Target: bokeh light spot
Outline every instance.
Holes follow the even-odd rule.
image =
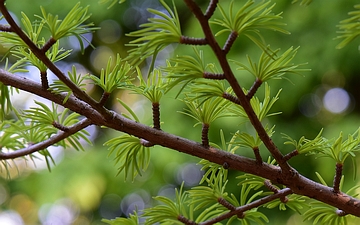
[[[114,43],[119,40],[119,39],[121,36],[121,28],[117,22],[113,20],[106,20],[100,23],[100,25],[101,30],[98,32],[97,33],[98,37],[105,43],[109,44]]]
[[[329,111],[335,114],[339,114],[347,110],[350,104],[350,99],[349,95],[344,89],[340,88],[332,88],[326,92],[323,98],[323,103],[325,108]]]

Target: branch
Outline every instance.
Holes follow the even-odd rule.
[[[206,45],[208,44],[206,39],[204,38],[196,38],[184,36],[181,36],[180,41],[181,44],[194,45]]]
[[[13,32],[12,28],[10,26],[6,25],[0,24],[0,31],[7,32]]]
[[[112,129],[130,134],[161,146],[188,154],[221,165],[226,165],[226,168],[253,174],[286,186],[291,189],[294,193],[312,198],[333,206],[347,213],[360,217],[360,200],[354,198],[343,193],[334,193],[332,188],[317,183],[297,173],[293,176],[289,176],[283,172],[279,167],[265,163],[259,165],[255,160],[234,154],[218,149],[212,147],[206,148],[197,142],[164,132],[126,118],[121,115],[107,110],[105,114],[101,114],[86,103],[72,95],[65,103],[62,103],[67,94],[55,94],[47,90],[42,89],[40,84],[26,78],[15,75],[0,69],[0,81],[4,84],[32,93],[61,105],[88,118],[94,124],[101,126],[105,126]]]
[[[224,45],[223,50],[225,54],[229,54],[228,53],[230,50],[233,44],[237,38],[238,37],[238,33],[234,31],[232,31],[229,35],[227,40],[225,44]]]
[[[8,72],[0,68],[0,81],[5,85],[11,86],[18,89],[31,93],[49,100],[55,103],[63,106],[88,118],[96,124],[99,125],[105,115],[106,116],[110,117],[113,115],[109,112],[101,113],[97,112],[93,107],[74,96],[71,96],[65,103],[63,102],[67,95],[68,94],[55,94],[48,90],[42,88],[41,84],[38,83],[25,77],[22,77]]]
[[[218,0],[211,0],[205,13],[205,17],[208,21],[212,16],[213,14],[216,9],[218,2]]]
[[[246,96],[233,73],[226,57],[226,54],[219,45],[215,38],[214,34],[213,34],[207,19],[206,19],[198,5],[192,0],[183,0],[199,21],[206,39],[208,40],[209,45],[212,49],[216,56],[221,66],[227,80],[231,86],[234,92],[238,98],[251,123],[256,130],[260,138],[277,162],[282,169],[283,173],[287,173],[289,177],[290,176],[295,176],[296,175],[288,163],[283,158],[282,154],[277,147],[273,142],[262,125],[251,106],[249,101]]]
[[[292,194],[292,190],[288,188],[285,188],[272,195],[268,196],[265,197],[252,202],[246,205],[238,207],[234,210],[207,221],[199,224],[200,225],[211,225],[229,218],[235,215],[240,215],[244,212],[260,206],[265,204],[278,198],[281,198],[286,196],[290,194]]]
[[[223,80],[225,79],[225,75],[223,74],[216,74],[208,72],[204,72],[203,77],[203,78],[215,80]]]
[[[262,82],[260,79],[256,78],[256,79],[249,91],[247,95],[246,96],[249,101],[255,94],[260,86],[261,86]]]
[[[86,118],[69,127],[67,131],[66,132],[62,131],[60,131],[55,135],[52,136],[48,139],[42,142],[37,143],[25,148],[18,150],[10,152],[4,153],[5,152],[0,152],[0,160],[13,159],[20,157],[22,157],[44,149],[59,142],[81,130],[92,124],[91,120],[90,120]]]

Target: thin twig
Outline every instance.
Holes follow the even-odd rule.
[[[10,152],[0,152],[0,160],[13,159],[25,156],[44,149],[63,140],[68,137],[87,127],[92,124],[91,120],[90,120],[86,118],[69,127],[67,131],[66,132],[62,131],[60,131],[56,134],[52,136],[48,139],[44,141],[31,145],[28,147],[14,151]]]
[[[278,198],[279,198],[292,194],[292,192],[290,188],[284,188],[286,189],[279,190],[278,193],[259,199],[243,206],[238,207],[234,210],[211,219],[205,222],[199,223],[199,225],[211,225],[229,218],[240,213],[246,212],[247,211],[265,204]]]
[[[210,125],[206,123],[203,123],[202,126],[202,135],[201,139],[202,141],[202,145],[206,148],[210,147],[209,146],[209,141],[208,134]]]
[[[192,45],[207,45],[207,40],[204,38],[197,38],[185,36],[181,36],[180,41],[181,44]]]
[[[340,184],[342,175],[343,165],[342,163],[336,163],[336,171],[333,182],[333,189],[334,193],[339,193],[340,191]]]
[[[256,78],[256,79],[249,91],[247,95],[246,96],[249,101],[250,101],[250,100],[255,94],[260,86],[261,86],[262,82],[260,79]]]
[[[223,93],[222,97],[236,104],[241,105],[241,103],[237,97],[233,95],[230,94],[230,93],[224,92],[226,93]]]
[[[289,160],[295,156],[297,156],[299,154],[298,149],[297,151],[296,149],[292,151],[284,156],[284,160],[288,161]]]
[[[12,26],[0,24],[0,31],[7,32],[13,32],[12,28],[10,27]]]
[[[229,54],[228,53],[233,45],[238,36],[238,33],[234,31],[232,31],[229,35],[227,40],[224,45],[223,50],[225,54]]]
[[[260,154],[259,147],[255,146],[254,148],[253,146],[253,150],[255,157],[255,158],[257,162],[257,163],[261,165],[263,162],[262,158]]]
[[[216,74],[208,72],[204,72],[203,78],[215,80],[223,80],[225,79],[225,75],[223,74]]]
[[[56,41],[52,36],[43,46],[41,49],[42,52],[45,53],[56,43]]]
[[[205,13],[205,17],[208,21],[211,18],[217,7],[218,1],[219,0],[211,0],[209,4]]]
[[[41,79],[42,88],[46,90],[49,88],[47,73],[47,71],[40,71],[40,75]]]
[[[160,104],[158,103],[152,103],[152,107],[153,119],[153,124],[154,128],[159,130],[161,129],[160,126]]]

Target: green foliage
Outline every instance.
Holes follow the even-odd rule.
[[[199,183],[200,184],[204,183],[205,181],[208,183],[212,183],[216,182],[214,180],[219,176],[221,176],[224,181],[227,180],[228,170],[226,169],[221,165],[214,163],[210,162],[207,160],[202,159],[198,164],[203,165],[201,169],[201,170],[205,172],[202,178]],[[235,139],[235,135],[233,136],[228,145],[226,144],[224,134],[222,130],[220,130],[221,147],[216,145],[212,143],[213,146],[219,148],[217,149],[222,149],[227,151],[228,152],[234,153],[238,147],[239,146],[233,146],[232,143]]]
[[[255,113],[261,122],[264,118],[271,116],[277,115],[281,113],[279,112],[273,113],[269,113],[269,112],[274,104],[279,98],[279,95],[281,90],[279,90],[275,97],[271,98],[270,87],[266,82],[265,85],[265,89],[264,98],[263,102],[260,102],[259,98],[255,96],[250,101],[250,103]],[[235,107],[228,109],[235,115],[241,117],[239,118],[244,118],[248,119],[248,117],[243,107],[239,105],[235,105]]]
[[[236,137],[236,138],[241,140],[237,141],[233,141],[232,143],[241,147],[247,147],[253,149],[260,146],[262,143],[261,139],[260,138],[256,132],[255,137],[254,136],[249,134],[250,133],[242,132],[240,133],[239,131],[235,133],[234,137]],[[268,127],[265,128],[269,136],[270,138],[274,132],[274,127],[275,129],[274,125],[273,127],[269,129]]]
[[[343,141],[343,133],[341,132],[339,136],[333,143],[329,148],[325,148],[320,152],[324,154],[324,155],[333,159],[338,163],[344,164],[343,163],[345,162],[346,158],[350,156],[352,160],[355,160],[355,153],[357,153],[360,149],[360,127],[353,135],[349,134],[347,139]]]
[[[291,145],[293,145],[300,155],[301,154],[307,154],[313,152],[317,152],[322,151],[326,148],[328,148],[328,140],[322,137],[322,131],[324,130],[321,130],[316,137],[312,140],[307,139],[303,136],[297,141],[285,134],[283,134],[283,138],[287,139],[289,141],[284,142],[284,144]]]
[[[102,4],[106,4],[110,2],[111,2],[109,6],[108,5],[108,9],[115,5],[117,3],[119,3],[120,4],[125,2],[127,0],[99,0],[99,3]]]
[[[263,191],[258,191],[254,193],[251,191],[253,191],[253,187],[252,185],[243,184],[241,187],[240,195],[239,200],[235,195],[231,194],[230,198],[226,199],[233,205],[237,207],[245,205],[250,203],[253,201],[263,193]],[[242,225],[249,225],[253,223],[254,222],[257,224],[264,224],[264,222],[268,223],[269,222],[268,218],[262,213],[260,211],[259,213],[257,208],[254,208],[249,210],[244,213],[244,217],[243,218],[239,218],[236,216],[231,217],[227,223],[229,225],[235,220],[237,219]]]
[[[195,99],[196,98],[207,100],[213,97],[223,97],[224,93],[232,93],[232,91],[231,87],[226,88],[225,83],[225,81],[221,80],[222,81],[217,80],[203,79],[196,79],[189,85],[189,89],[190,91],[186,93],[190,95],[193,94]]]
[[[219,9],[224,19],[215,19],[213,23],[224,28],[215,34],[217,36],[223,33],[230,32],[236,32],[236,34],[240,35],[244,34],[246,36],[262,49],[265,49],[265,44],[262,36],[260,33],[259,29],[267,29],[281,32],[289,35],[289,32],[280,27],[286,24],[278,21],[281,18],[282,20],[281,13],[277,14],[272,14],[272,9],[274,8],[275,4],[270,5],[271,1],[262,1],[254,6],[252,5],[256,2],[252,0],[248,0],[235,14],[233,13],[234,9],[234,1],[231,2],[228,13],[225,12],[224,8],[219,4]]]
[[[301,0],[300,5],[308,5],[314,1],[312,0]],[[300,1],[298,0],[293,0],[292,3],[296,3]]]
[[[21,17],[21,22],[23,26],[24,30],[23,31],[29,38],[32,42],[38,46],[45,44],[45,38],[41,37],[43,26],[44,28],[44,22],[31,22],[31,21],[25,13],[21,13],[22,19]],[[24,41],[16,34],[12,32],[0,32],[0,40],[3,46],[12,48],[19,47],[23,47],[26,49],[28,47]]]
[[[146,83],[140,69],[138,67],[137,70],[138,75],[137,77],[140,82],[138,86],[130,86],[129,88],[135,92],[136,93],[144,96],[150,101],[153,103],[159,103],[161,98],[162,98],[166,91],[167,85],[166,80],[162,77],[162,73],[159,69],[155,69],[147,78],[147,79]]]
[[[205,178],[208,184],[208,186],[200,186],[194,187],[190,190],[188,191],[190,199],[191,199],[190,204],[191,205],[195,206],[194,210],[203,209],[201,208],[206,208],[210,205],[216,204],[219,205],[219,203],[217,203],[219,198],[225,198],[228,194],[225,190],[227,182],[227,180],[223,179],[222,173],[219,173],[215,178],[211,180]],[[224,210],[227,208],[223,209]]]
[[[120,165],[118,169],[118,175],[124,170],[126,180],[129,175],[133,181],[137,175],[142,175],[142,172],[146,170],[149,164],[150,158],[150,148],[143,146],[140,139],[126,134],[121,136],[114,138],[104,143],[104,146],[108,146],[109,151],[109,155],[115,152],[116,156],[115,157],[115,162]]]
[[[154,199],[164,204],[162,205],[158,205],[152,208],[145,209],[143,215],[146,219],[145,225],[150,225],[158,223],[165,224],[182,225],[183,223],[178,220],[178,216],[183,216],[187,217],[189,213],[186,205],[188,195],[183,190],[183,184],[179,190],[175,189],[175,194],[176,196],[174,201],[166,197],[160,196],[154,197]]]
[[[93,75],[81,76],[74,67],[68,73],[69,80],[86,93],[84,78],[90,78],[94,85],[100,87],[108,96],[117,90],[128,90],[146,97],[151,103],[159,103],[166,93],[176,86],[181,86],[178,95],[187,107],[182,113],[196,120],[195,126],[199,124],[209,125],[221,117],[232,117],[248,119],[248,111],[253,110],[260,121],[265,123],[265,118],[279,113],[270,111],[280,96],[281,88],[273,98],[267,80],[286,78],[286,74],[296,74],[307,70],[299,68],[304,64],[294,64],[293,62],[299,48],[290,47],[280,55],[280,49],[272,50],[267,45],[260,31],[271,30],[289,34],[283,27],[281,14],[271,13],[275,5],[268,1],[259,2],[248,0],[237,10],[237,1],[231,1],[228,12],[219,4],[215,10],[219,10],[221,17],[210,22],[221,27],[216,36],[225,33],[231,33],[229,39],[244,35],[263,50],[258,61],[254,61],[247,55],[247,64],[241,61],[232,61],[235,65],[253,75],[257,79],[249,95],[244,88],[244,100],[235,95],[231,87],[235,88],[236,82],[229,84],[227,67],[219,59],[224,74],[218,72],[215,63],[206,63],[203,51],[193,47],[194,53],[180,55],[168,60],[166,68],[155,68],[154,63],[159,52],[172,43],[195,44],[182,36],[179,17],[174,1],[172,10],[163,0],[159,0],[166,11],[149,9],[154,16],[137,31],[132,32],[128,36],[135,38],[128,46],[133,47],[125,62],[118,54],[115,61],[110,57],[105,68],[101,70],[100,76]],[[198,186],[193,187],[188,191],[183,191],[183,185],[176,192],[175,200],[161,196],[154,197],[162,204],[144,210],[140,217],[136,211],[127,218],[103,219],[103,223],[114,224],[137,225],[141,223],[141,217],[146,219],[145,224],[183,224],[183,220],[189,220],[188,224],[201,223],[219,216],[230,215],[222,221],[227,224],[263,224],[269,222],[268,218],[259,210],[261,206],[269,209],[292,210],[301,214],[308,206],[309,198],[293,194],[259,205],[245,208],[261,198],[271,196],[283,187],[277,184],[269,187],[267,179],[250,174],[237,174],[239,195],[226,191],[230,184],[227,161],[221,165],[202,159],[199,163],[205,172]],[[57,135],[66,133],[74,125],[79,124],[80,115],[53,104],[49,106],[40,102],[35,102],[37,106],[26,110],[21,114],[11,107],[10,97],[12,89],[0,83],[0,149],[2,153],[23,149],[36,143],[44,142]],[[41,8],[42,16],[35,16],[40,21],[32,22],[23,12],[21,21],[25,33],[45,54],[53,62],[65,59],[71,52],[60,47],[59,39],[70,36],[77,37],[83,50],[83,34],[96,30],[91,23],[86,23],[90,16],[88,12],[89,7],[82,8],[78,2],[62,20]],[[150,145],[157,144],[125,133],[104,143],[108,147],[109,155],[115,154],[115,162],[118,166],[118,174],[124,171],[125,179],[129,177],[133,180],[147,169],[150,161]],[[297,141],[284,133],[285,144],[294,146],[298,153],[333,158],[338,164],[343,164],[350,155],[355,166],[355,155],[360,149],[360,128],[345,140],[341,132],[337,140],[328,140],[322,137],[322,129],[313,140],[307,139],[303,136]],[[23,40],[13,32],[0,32],[0,42],[10,49],[9,53],[18,60],[7,70],[12,73],[24,71],[25,66],[34,65],[44,74],[47,69],[46,65],[33,54]],[[242,147],[256,149],[264,143],[256,131],[264,128],[269,138],[273,136],[275,126],[253,124],[255,129],[254,134],[239,129],[226,144],[224,134],[220,131],[221,147],[214,143],[210,145],[232,154]],[[305,214],[305,220],[313,220],[313,224],[322,223],[345,224],[351,216],[343,215],[342,211],[322,203],[312,202],[309,210]],[[338,47],[342,47],[359,36],[359,11],[349,13],[352,18],[342,21],[339,27],[342,40]],[[77,150],[85,150],[80,140],[91,143],[85,130],[81,130],[54,145],[66,148],[71,147]],[[71,89],[59,79],[50,84],[50,91],[55,94],[66,93],[63,106],[73,93]],[[139,119],[133,110],[120,99],[116,99],[128,113],[120,112],[123,116],[140,123]],[[143,75],[138,65],[146,59],[151,57],[152,61],[147,75]],[[54,161],[46,147],[37,151],[44,157],[49,168]],[[18,121],[3,121],[6,114],[13,109]],[[260,101],[256,85],[260,86],[264,84],[264,99]],[[125,0],[100,0],[101,3],[109,3],[110,7]],[[246,110],[236,100],[249,101],[251,106]],[[202,23],[206,23],[213,8],[209,7]],[[44,28],[48,29],[52,36],[48,41],[44,36]],[[108,121],[101,123],[101,117],[98,121],[92,119],[93,124],[108,125]],[[131,76],[134,65],[138,80],[134,81]],[[221,58],[227,52],[225,46],[222,52],[216,55]],[[8,170],[9,165],[6,161],[1,161],[4,168]],[[212,34],[205,33],[205,40],[209,41]],[[309,4],[312,0],[302,0],[300,4]],[[210,147],[207,155],[218,151]],[[268,159],[267,164],[274,165],[276,161]],[[325,186],[325,180],[316,173]],[[237,215],[228,214],[236,209]],[[83,103],[88,104],[84,98],[79,98]],[[160,139],[163,132],[157,129]],[[349,194],[358,187],[348,190]],[[35,155],[30,155],[30,160],[34,159]],[[355,9],[360,9],[360,5],[356,5]],[[340,188],[344,179],[340,179]]]
[[[47,68],[47,66],[39,59],[35,56],[33,52],[29,51],[26,47],[20,47],[18,48],[17,48],[12,51],[13,55],[19,59],[19,61],[24,61],[23,65],[32,65],[36,67],[42,72],[46,72]],[[63,50],[65,49],[59,47],[59,42],[55,43],[51,49],[51,50],[46,52],[46,56],[53,62],[56,62],[61,60],[69,56],[71,52],[71,50]]]
[[[276,199],[273,201],[263,206],[270,209],[272,209],[278,207],[278,209],[284,211],[288,209],[286,208],[289,208],[294,211],[300,214],[302,214],[302,212],[304,209],[308,208],[308,201],[307,203],[308,198],[307,197],[294,194],[287,196],[287,198],[285,202],[281,201],[280,199]]]
[[[181,31],[179,18],[174,3],[173,4],[173,12],[170,7],[166,4],[164,0],[159,1],[166,10],[169,15],[159,10],[152,9],[148,9],[149,12],[155,15],[155,17],[149,19],[149,23],[146,23],[139,26],[143,29],[129,33],[128,36],[137,38],[130,42],[129,46],[136,47],[129,51],[130,54],[128,59],[134,63],[137,64],[141,63],[142,61],[150,56],[155,55],[161,50],[167,46],[172,43],[176,43],[180,42],[181,35]]]
[[[167,78],[173,79],[170,84],[170,88],[171,88],[178,84],[183,83],[179,93],[189,84],[194,81],[198,78],[203,78],[204,74],[207,70],[214,71],[214,64],[206,64],[204,59],[203,52],[194,47],[193,49],[195,53],[195,57],[187,55],[183,56],[178,56],[175,58],[171,58],[168,63],[167,67],[163,68],[164,71],[168,73]]]
[[[130,73],[132,68],[130,64],[127,62],[122,63],[122,60],[118,54],[117,56],[115,66],[113,66],[112,61],[112,57],[109,58],[106,69],[102,69],[100,74],[100,78],[94,75],[90,75],[89,77],[94,83],[96,85],[100,87],[104,90],[105,93],[109,94],[118,89],[124,89],[128,87],[130,83],[129,78]]]
[[[348,13],[350,17],[350,18],[341,21],[339,25],[337,27],[341,30],[337,32],[340,34],[337,38],[339,39],[343,39],[337,46],[338,49],[342,48],[352,41],[360,35],[360,22],[359,24],[360,18],[360,4],[358,4],[353,7],[357,10]]]
[[[76,124],[79,120],[79,114],[75,113],[69,113],[69,109],[59,110],[58,106],[53,103],[51,109],[45,104],[40,102],[34,101],[40,107],[32,107],[29,109],[24,111],[24,118],[30,119],[32,122],[31,126],[30,132],[37,137],[39,137],[34,140],[26,140],[31,143],[35,143],[43,141],[47,139],[52,135],[58,132],[57,124],[62,125],[65,129],[72,125]],[[91,141],[86,137],[90,134],[85,130],[81,130],[75,134],[55,144],[61,146],[65,148],[70,146],[76,150],[84,151],[83,144],[78,140],[82,139],[91,145]],[[35,130],[31,130],[32,129],[37,129]]]
[[[205,101],[201,104],[197,101],[189,99],[184,99],[185,103],[187,107],[184,111],[179,113],[181,113],[187,115],[198,121],[194,126],[201,124],[207,124],[209,125],[217,119],[222,117],[231,116],[231,114],[227,112],[227,108],[230,106],[231,102],[221,98],[213,98]]]
[[[137,225],[141,224],[139,222],[138,216],[135,210],[134,214],[129,214],[129,216],[128,218],[124,218],[118,217],[114,219],[109,220],[107,219],[102,219],[102,222],[112,225]]]
[[[66,97],[64,98],[63,103],[64,103],[68,100],[72,93],[72,92],[71,88],[70,88],[61,81],[59,80],[55,80],[54,82],[50,84],[50,86],[49,90],[50,90],[54,93],[58,94],[63,93],[67,93]],[[86,91],[86,85],[84,82],[84,78],[85,80],[86,76],[82,76],[81,74],[77,74],[76,67],[74,66],[73,65],[71,73],[69,70],[68,75],[70,80],[78,87],[83,91]]]
[[[268,51],[264,51],[261,55],[257,63],[253,62],[249,56],[247,56],[249,67],[240,62],[232,61],[236,64],[240,66],[237,70],[246,70],[255,77],[262,82],[264,82],[273,79],[282,79],[286,73],[290,73],[299,74],[298,72],[309,71],[305,69],[298,69],[299,65],[300,66],[304,64],[295,64],[291,63],[295,56],[299,47],[295,49],[291,47],[278,57],[277,54],[281,49],[278,49],[274,51],[270,50]]]
[[[45,8],[41,7],[42,16],[36,16],[41,19],[42,23],[44,23],[51,33],[52,37],[55,41],[65,37],[71,36],[75,36],[78,40],[80,44],[82,52],[84,48],[82,35],[89,32],[93,31],[98,28],[93,27],[93,23],[84,24],[90,18],[91,14],[88,13],[88,6],[84,8],[80,6],[80,2],[78,2],[68,13],[63,20],[60,20],[57,15],[55,16],[49,13],[46,13]]]

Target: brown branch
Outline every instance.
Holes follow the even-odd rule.
[[[280,190],[275,194],[268,196],[265,197],[252,202],[246,205],[238,207],[234,210],[211,219],[205,222],[200,223],[199,225],[211,225],[229,218],[235,215],[239,215],[239,214],[252,209],[258,207],[274,200],[278,198],[284,197],[292,193],[291,189],[287,188]]]
[[[284,160],[288,161],[289,160],[293,157],[298,155],[299,153],[297,150],[293,150],[293,151],[289,153],[284,156]]]
[[[68,96],[65,93],[61,94],[55,94],[48,90],[42,88],[41,84],[33,81],[25,77],[22,77],[8,72],[0,68],[0,81],[5,85],[11,86],[27,92],[31,93],[49,100],[55,103],[63,106],[88,118],[96,124],[99,125],[102,120],[104,116],[108,116],[109,118],[113,115],[109,111],[105,111],[105,113],[101,113],[95,111],[93,107],[74,96],[71,96],[64,104],[64,99]]]
[[[275,194],[279,192],[279,190],[276,186],[272,184],[270,180],[265,180],[264,183],[265,187],[266,187]],[[281,202],[285,203],[288,202],[288,198],[285,196],[281,196],[283,197],[280,197]]]
[[[218,0],[211,0],[205,13],[205,17],[208,21],[211,18],[216,9],[218,2]]]
[[[47,73],[47,71],[40,71],[41,83],[44,90],[45,88],[45,90],[49,88]]]
[[[47,90],[42,89],[40,84],[26,78],[15,75],[0,69],[0,80],[4,85],[8,85],[37,95],[63,106],[88,118],[94,124],[107,127],[119,131],[124,132],[149,141],[155,144],[190,155],[221,165],[226,165],[227,168],[259,176],[264,178],[286,186],[294,193],[312,198],[333,206],[349,214],[360,217],[360,200],[340,192],[336,194],[333,192],[333,188],[328,187],[315,182],[297,173],[296,176],[290,176],[282,171],[279,167],[265,163],[259,164],[254,160],[211,147],[206,148],[197,142],[164,132],[126,118],[121,115],[111,111],[101,114],[88,104],[71,95],[65,103],[62,103],[67,94],[55,94]]]
[[[262,158],[260,154],[259,148],[256,146],[257,147],[253,147],[253,151],[255,156],[255,158],[258,164],[262,164],[263,162]]]
[[[0,24],[0,31],[7,32],[13,32],[13,29],[10,27],[12,26]]]
[[[51,124],[54,126],[54,127],[62,131],[67,132],[69,131],[69,127],[63,125],[55,121]]]
[[[249,91],[247,95],[246,96],[249,101],[250,101],[250,100],[255,94],[260,86],[261,86],[262,82],[260,79],[256,78],[256,79]]]
[[[342,175],[343,165],[342,163],[336,163],[336,171],[333,182],[333,189],[334,193],[339,193],[340,191],[340,184]]]
[[[201,135],[202,145],[206,148],[210,147],[209,146],[209,142],[208,135],[210,125],[206,123],[203,123],[202,126],[202,137]]]
[[[241,103],[237,97],[233,95],[230,94],[230,93],[224,92],[226,93],[223,93],[222,97],[236,104],[241,105]]]
[[[260,138],[263,142],[266,147],[275,159],[283,171],[282,172],[287,174],[290,176],[296,176],[297,174],[283,158],[282,154],[277,147],[273,142],[267,133],[261,122],[256,115],[250,104],[250,103],[233,73],[226,57],[225,53],[219,45],[213,34],[207,19],[206,19],[198,5],[192,0],[184,0],[184,1],[188,7],[193,13],[198,20],[201,26],[206,39],[208,40],[208,44],[212,49],[216,56],[224,73],[227,80],[231,86],[234,92],[238,98],[252,125],[256,130]]]
[[[197,38],[185,36],[181,36],[180,41],[181,44],[192,45],[207,45],[207,40],[204,38]]]
[[[110,93],[106,92],[103,92],[103,93],[98,103],[98,105],[103,106],[104,106],[106,102],[109,98],[110,97]]]
[[[29,146],[25,148],[10,152],[0,152],[0,160],[13,159],[25,156],[44,149],[59,142],[81,130],[82,130],[92,124],[91,120],[90,120],[86,118],[79,122],[69,127],[67,131],[66,132],[62,131],[60,131],[56,134],[52,136],[48,139],[42,142],[37,143]]]
[[[178,220],[186,225],[198,225],[197,223],[188,219],[182,215],[179,215],[177,218]]]
[[[203,77],[203,78],[215,80],[224,80],[225,78],[224,74],[217,74],[206,72],[204,72]]]
[[[160,130],[160,104],[158,103],[152,103],[153,120],[153,127],[156,129]]]
[[[224,45],[223,50],[225,54],[229,54],[228,53],[233,45],[238,36],[238,33],[236,31],[232,31],[229,35],[227,40],[225,44]]]
[[[218,201],[217,199],[218,203],[219,203],[223,206],[231,211],[237,210],[236,209],[236,207],[230,203],[225,199],[221,197],[219,199],[218,197]]]
[[[52,36],[43,46],[41,49],[42,52],[45,53],[55,44],[57,40],[55,40]]]
[[[151,142],[141,138],[140,140],[140,144],[144,146],[145,147],[151,147],[155,145],[156,144],[154,144]]]

